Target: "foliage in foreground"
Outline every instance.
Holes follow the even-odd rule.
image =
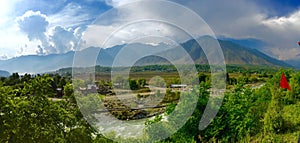
[[[300,132],[300,85],[300,73],[285,72],[292,88],[292,92],[279,88],[279,83],[281,72],[278,72],[271,77],[262,88],[253,89],[245,84],[243,80],[239,80],[232,89],[226,92],[222,106],[217,115],[211,123],[205,130],[199,131],[198,127],[201,116],[206,106],[209,95],[209,82],[202,82],[197,92],[199,92],[199,98],[196,109],[185,125],[173,135],[160,142],[266,142],[296,142]],[[7,79],[1,79],[0,84],[0,142],[94,142],[112,142],[96,132],[85,120],[77,107],[73,92],[73,88],[70,81],[61,77],[45,75],[33,77],[29,76],[19,77],[15,74]],[[56,92],[53,88],[60,87],[64,88],[64,99],[55,101],[49,100],[49,97],[53,97]],[[158,116],[155,120],[147,122],[151,124],[162,121]],[[167,109],[168,114],[175,108],[173,103]],[[140,141],[146,141],[150,138],[145,138]],[[130,142],[129,138],[123,142]],[[166,129],[171,128],[165,125]]]

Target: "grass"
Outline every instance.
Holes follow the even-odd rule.
[[[289,128],[288,132],[289,131],[298,131],[300,136],[300,109],[299,111],[300,107],[300,102],[295,103],[297,104],[286,105],[283,109],[283,117],[285,122],[287,122],[287,128]]]
[[[297,104],[285,105],[283,109],[283,117],[285,124],[285,126],[284,124],[286,130],[282,133],[278,134],[276,134],[272,137],[274,142],[287,143],[297,143],[298,139],[300,135],[300,102],[295,103]],[[254,143],[263,141],[264,136],[261,134],[259,134],[252,138],[251,142]]]
[[[152,78],[156,76],[159,76],[163,78],[166,82],[170,81],[175,78],[179,78],[179,74],[176,72],[164,72],[150,71],[147,71],[143,72],[130,72],[129,78],[137,80],[138,79],[142,79],[142,78],[147,80],[148,81]],[[108,81],[111,79],[111,73],[109,72],[100,72],[95,75],[97,81],[103,80]],[[82,79],[87,79],[83,76],[87,77],[90,75],[81,75],[82,77]]]

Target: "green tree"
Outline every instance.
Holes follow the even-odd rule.
[[[25,96],[36,96],[40,95],[53,97],[55,93],[55,92],[52,87],[51,83],[53,82],[53,78],[48,75],[44,75],[42,76],[38,76],[34,78],[34,79],[27,83],[24,83],[24,88],[22,90],[22,95]]]
[[[131,90],[138,90],[139,88],[139,86],[137,82],[135,81],[137,80],[129,79],[129,85]]]
[[[146,79],[138,79],[137,83],[139,87],[140,88],[144,88],[146,84]]]
[[[42,76],[37,76],[24,85],[24,89],[13,89],[12,87],[2,86],[0,88],[0,131],[1,129],[0,138],[0,142],[20,142],[24,143],[41,142],[91,142],[92,138],[91,136],[93,131],[91,127],[86,123],[76,105],[68,100],[53,101],[47,98],[52,93],[50,84],[53,79],[47,75]],[[15,90],[21,90],[21,96],[16,96]],[[69,95],[71,91],[67,91]]]

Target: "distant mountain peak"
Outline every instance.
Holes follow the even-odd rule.
[[[10,73],[7,71],[0,70],[0,77],[6,77],[10,76]]]
[[[54,54],[42,56],[33,55],[17,57],[12,59],[0,61],[0,69],[5,70],[10,72],[29,73],[41,73],[58,70],[59,69],[73,66],[73,61],[75,53],[80,55],[84,58],[91,58],[91,55],[98,55],[97,62],[96,60],[97,65],[108,66],[112,65],[116,57],[121,50],[125,54],[130,57],[130,54],[142,54],[148,51],[149,49],[149,53],[155,53],[155,51],[161,52],[161,58],[165,54],[175,57],[173,58],[178,62],[188,59],[187,57],[179,54],[178,51],[174,50],[175,46],[173,45],[167,45],[166,43],[152,44],[133,43],[126,45],[117,45],[110,48],[106,48],[92,47],[84,49],[85,50],[75,52],[73,51],[63,54]],[[246,46],[238,44],[230,40],[220,39],[222,40],[218,40],[222,50],[227,64],[238,64],[259,65],[278,66],[291,67],[284,62],[271,57],[259,51],[254,48],[247,48]],[[189,55],[194,60],[196,64],[207,64],[206,56],[201,48],[195,39],[192,39],[182,43],[180,46],[184,48]],[[152,56],[148,56],[142,60],[145,60],[137,62],[142,65],[149,64],[159,64],[170,63],[156,57]],[[215,42],[216,39],[210,36],[203,36],[196,40],[205,41],[208,47],[212,39]],[[82,65],[91,66],[83,62]]]

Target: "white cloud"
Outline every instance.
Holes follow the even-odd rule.
[[[39,55],[44,55],[45,51],[44,53],[44,47],[43,49],[40,45],[36,46],[38,47],[38,50],[35,52]]]
[[[65,28],[58,26],[53,30],[53,35],[50,36],[50,41],[53,42],[55,48],[58,54],[59,53],[64,53],[73,50],[75,50],[75,45],[78,41],[80,37],[76,37],[74,34],[76,33],[71,29],[67,30]]]
[[[88,9],[84,9],[81,5],[74,3],[68,3],[63,9],[57,13],[53,15],[49,16],[50,26],[51,27],[59,26],[68,27],[76,27],[80,26],[84,24],[90,24],[90,22],[94,17],[88,14]]]
[[[110,47],[114,45],[118,45],[131,42],[131,40],[140,38],[144,38],[147,36],[158,36],[167,38],[178,42],[182,42],[191,38],[191,36],[196,36],[194,37],[213,34],[207,26],[205,22],[197,18],[198,16],[194,14],[190,10],[172,3],[168,3],[161,1],[157,1],[155,2],[147,0],[139,2],[133,2],[127,5],[123,5],[126,1],[111,1],[113,6],[116,8],[103,15],[92,25],[88,29],[85,33],[84,38],[86,46],[98,46],[102,47],[101,43],[105,42],[105,38],[110,38],[108,43],[106,43],[105,47]],[[189,37],[188,34],[191,34]]]
[[[35,40],[43,39],[46,37],[45,33],[49,24],[49,23],[47,20],[47,16],[43,14],[42,15],[40,11],[32,12],[34,11],[28,11],[22,16],[17,18],[17,22],[21,31],[25,33],[28,37],[30,41]]]
[[[12,15],[13,11],[12,12],[14,5],[20,1],[21,0],[1,0],[0,3],[0,27],[5,26],[7,26],[7,24],[10,20],[14,19],[13,14]]]
[[[72,27],[67,29],[64,27],[60,26],[50,27],[49,23],[51,19],[50,19],[39,11],[33,12],[35,11],[27,11],[25,14],[20,17],[18,17],[16,21],[17,21],[19,29],[25,34],[27,35],[28,39],[31,44],[21,47],[22,48],[21,52],[25,55],[27,48],[33,48],[36,54],[41,55],[45,54],[60,53],[64,53],[74,49],[75,46],[79,40],[81,36],[82,30],[81,31],[78,27],[75,32]]]
[[[187,39],[189,38],[186,34],[182,34],[179,30],[166,24],[150,21],[146,22],[136,23],[122,27],[121,29],[118,29],[118,26],[114,26],[110,25],[111,26],[95,25],[91,25],[85,33],[84,37],[83,35],[83,39],[87,45],[81,48],[84,48],[92,46],[102,47],[106,48],[111,47],[115,45],[119,45],[133,42],[135,42],[131,40],[136,40],[153,36],[155,37],[157,36],[161,36],[161,38],[174,38],[179,37],[175,40],[179,41],[183,39]],[[156,42],[151,44],[157,44],[162,41],[154,41]]]
[[[34,48],[28,47],[29,48],[25,50],[21,52],[20,53],[22,46],[23,48],[25,44],[30,45],[30,46],[34,44],[34,42],[28,40],[27,35],[20,31],[18,24],[16,22],[16,18],[15,14],[14,7],[17,3],[21,1],[22,0],[10,0],[12,1],[2,0],[4,1],[0,1],[0,38],[1,36],[0,45],[0,52],[2,56],[2,60],[4,58],[10,58],[26,54],[35,54],[35,50],[36,46],[35,44]]]
[[[297,33],[299,33],[300,31],[299,26],[300,28],[300,8],[299,10],[295,12],[288,16],[280,17],[276,17],[264,20],[262,23],[273,30],[277,32],[277,31],[280,32],[291,31],[291,30]]]
[[[9,58],[8,57],[6,54],[2,54],[0,57],[1,60],[5,60]]]
[[[279,17],[271,17],[270,18],[266,10],[266,5],[260,5],[254,1],[242,0],[231,0],[225,1],[213,0],[208,1],[181,1],[181,3],[187,6],[195,11],[204,18],[204,19],[214,31],[218,35],[223,35],[234,38],[256,38],[261,40],[267,42],[269,46],[264,49],[268,54],[276,57],[283,60],[294,58],[300,53],[300,50],[297,45],[298,38],[300,37],[300,10],[297,11],[287,16]]]
[[[31,47],[31,45],[30,44],[30,48],[33,48],[34,47],[36,54],[42,55],[43,54],[48,54],[49,52],[48,48],[49,49],[51,49],[51,45],[48,42],[48,37],[46,34],[49,24],[47,16],[43,14],[42,15],[40,11],[35,11],[35,12],[30,10],[30,11],[25,12],[21,17],[17,17],[16,20],[18,24],[20,31],[27,35],[29,41],[35,43],[35,46]],[[27,49],[26,47],[25,51]]]
[[[26,44],[31,45],[35,42],[31,41],[29,41],[26,35],[21,32],[20,31],[17,24],[12,23],[10,26],[11,27],[1,27],[0,25],[0,38],[1,36],[0,45],[0,52],[1,54],[5,54],[8,58],[13,58],[11,57],[19,56],[25,54],[35,54],[34,50],[36,46],[33,48],[29,50],[28,48],[26,52],[26,53],[22,51],[24,53],[19,53],[21,47]]]
[[[14,22],[15,17],[12,10],[15,3],[21,0],[14,0],[11,2],[0,0],[0,54],[10,58],[18,55],[42,53],[46,54],[53,53],[60,53],[75,49],[76,42],[81,36],[85,26],[98,16],[85,6],[73,2],[66,4],[62,1],[60,10],[56,9],[56,13],[51,15],[46,15],[42,12],[29,10],[17,19],[17,23]],[[195,0],[191,1],[181,0],[173,0],[197,12],[207,23],[214,31],[218,35],[223,35],[235,38],[257,38],[269,43],[270,47],[266,50],[282,59],[296,58],[300,54],[300,49],[297,44],[300,39],[300,10],[294,12],[289,15],[280,17],[269,17],[268,13],[264,10],[266,6],[257,4],[253,1],[243,0],[230,0],[226,1],[212,0]],[[142,3],[134,4],[137,0],[95,0],[97,1],[104,1],[109,5],[116,8],[116,12],[103,18],[101,22],[90,26],[84,38],[91,43],[99,43],[98,38],[102,36],[102,39],[113,31],[117,30],[116,28],[137,18],[142,17],[147,17],[151,19],[160,19],[169,18],[174,20],[186,17],[186,21],[177,24],[184,24],[194,30],[192,34],[201,34],[205,30],[188,20],[186,13],[182,13],[176,10],[171,11],[168,7],[159,7],[155,8]],[[125,27],[114,35],[113,39],[109,45],[120,44],[128,42],[132,39],[152,34],[156,35],[169,36],[180,41],[185,38],[185,35],[181,35],[179,30],[166,24],[146,23],[141,23]],[[129,3],[130,7],[123,7],[121,6]],[[145,0],[149,2],[154,0]]]
[[[111,6],[116,7],[126,4],[133,2],[140,1],[138,0],[105,0],[106,4],[110,5]]]
[[[300,8],[299,10],[295,12],[288,16],[271,18],[272,19],[267,19],[263,21],[262,22],[269,32],[268,33],[265,37],[270,43],[272,42],[275,47],[276,48],[273,48],[271,52],[276,55],[281,59],[285,60],[298,57],[300,53],[300,49],[298,46],[297,42],[300,41]]]

